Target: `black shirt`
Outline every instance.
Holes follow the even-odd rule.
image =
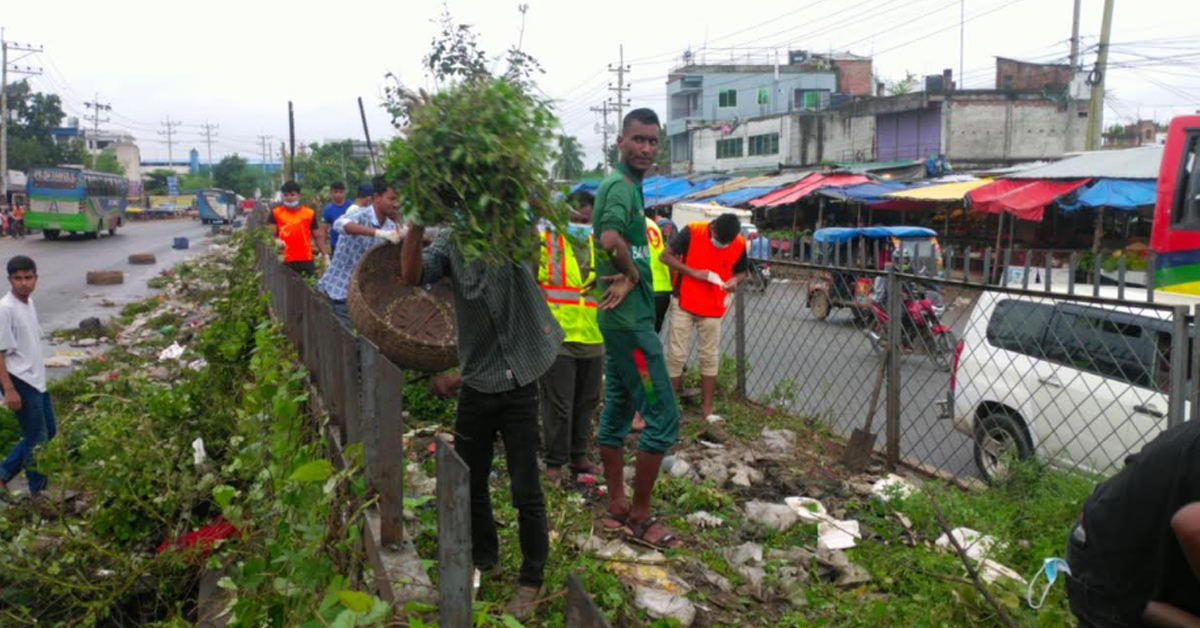
[[[670,241],[670,247],[674,254],[686,263],[686,256],[690,243],[691,232],[690,227],[685,226],[675,234],[675,235]],[[747,255],[745,249],[733,266],[733,271],[735,275],[747,272],[749,268]],[[673,286],[673,295],[678,299],[681,281],[677,278]]]
[[[1200,500],[1200,421],[1188,421],[1161,434],[1126,461],[1126,465],[1119,473],[1098,486],[1084,505],[1082,523],[1086,538],[1084,547],[1073,553],[1071,567],[1076,576],[1094,581],[1117,603],[1138,615],[1149,600],[1161,601],[1200,616],[1200,583],[1191,569],[1170,524],[1171,517],[1183,506]]]

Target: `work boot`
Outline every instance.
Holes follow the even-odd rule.
[[[543,589],[534,587],[519,586],[516,591],[515,595],[506,608],[506,612],[519,621],[523,622],[530,618],[534,613],[538,604],[539,604],[543,593]]]

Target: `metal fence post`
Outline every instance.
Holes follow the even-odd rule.
[[[1075,274],[1077,267],[1077,252],[1072,252],[1068,259],[1068,294],[1073,295],[1075,294],[1075,287],[1076,281]]]
[[[1185,403],[1189,395],[1187,373],[1189,361],[1188,356],[1188,308],[1184,306],[1174,306],[1173,311],[1174,332],[1172,338],[1170,365],[1170,389],[1168,405],[1168,428],[1182,424],[1185,418]]]
[[[1101,276],[1101,267],[1103,254],[1102,250],[1093,256],[1094,267],[1093,270],[1093,296],[1098,297],[1100,292]]]
[[[887,304],[888,318],[887,366],[886,429],[886,459],[889,467],[894,468],[900,461],[900,366],[903,326],[901,325],[902,305],[900,282],[894,267],[888,270],[888,300]]]
[[[1123,251],[1118,258],[1118,300],[1125,300],[1126,276],[1126,257]]]
[[[992,264],[993,254],[992,249],[989,247],[984,249],[982,284],[992,284]]]
[[[1150,304],[1155,302],[1155,293],[1157,278],[1157,256],[1154,251],[1150,251],[1147,257],[1146,271],[1147,275],[1146,287],[1147,289],[1147,300]]]
[[[747,394],[746,382],[747,378],[746,358],[744,291],[740,289],[734,291],[735,307],[735,353],[737,369],[737,387],[739,395],[744,399]]]
[[[472,587],[473,566],[471,556],[469,471],[467,466],[447,441],[438,438],[436,449],[436,472],[437,476],[436,493],[438,528],[437,556],[439,572],[439,625],[449,627],[466,627],[471,625],[473,592]]]
[[[962,282],[970,282],[970,273],[969,275],[971,258],[971,247],[967,246],[964,251],[963,257],[963,261]]]
[[[1191,386],[1189,420],[1200,420],[1200,346],[1196,345],[1195,330],[1200,323],[1200,304],[1194,306],[1191,324],[1188,328],[1190,337],[1187,344],[1191,366]]]

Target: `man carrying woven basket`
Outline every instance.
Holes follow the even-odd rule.
[[[554,364],[565,335],[543,300],[543,293],[527,264],[498,256],[467,261],[446,230],[422,251],[423,228],[415,219],[401,247],[401,275],[408,285],[432,284],[448,276],[453,284],[461,381],[455,425],[455,449],[470,469],[472,554],[475,567],[485,574],[496,574],[500,564],[499,541],[491,503],[489,482],[493,461],[493,446],[497,432],[503,439],[514,507],[518,510],[519,538],[523,559],[518,578],[519,587],[507,611],[519,620],[530,616],[540,600],[549,547],[548,526],[538,467],[538,379]]]

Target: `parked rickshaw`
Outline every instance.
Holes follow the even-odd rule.
[[[814,232],[814,262],[827,267],[810,280],[807,289],[807,303],[814,317],[824,321],[835,308],[850,307],[857,322],[866,323],[872,318],[871,299],[875,276],[858,272],[860,268],[881,271],[896,257],[904,259],[907,267],[901,271],[938,278],[943,275],[941,251],[935,232],[928,228],[909,226],[882,226],[854,228],[824,228]]]

